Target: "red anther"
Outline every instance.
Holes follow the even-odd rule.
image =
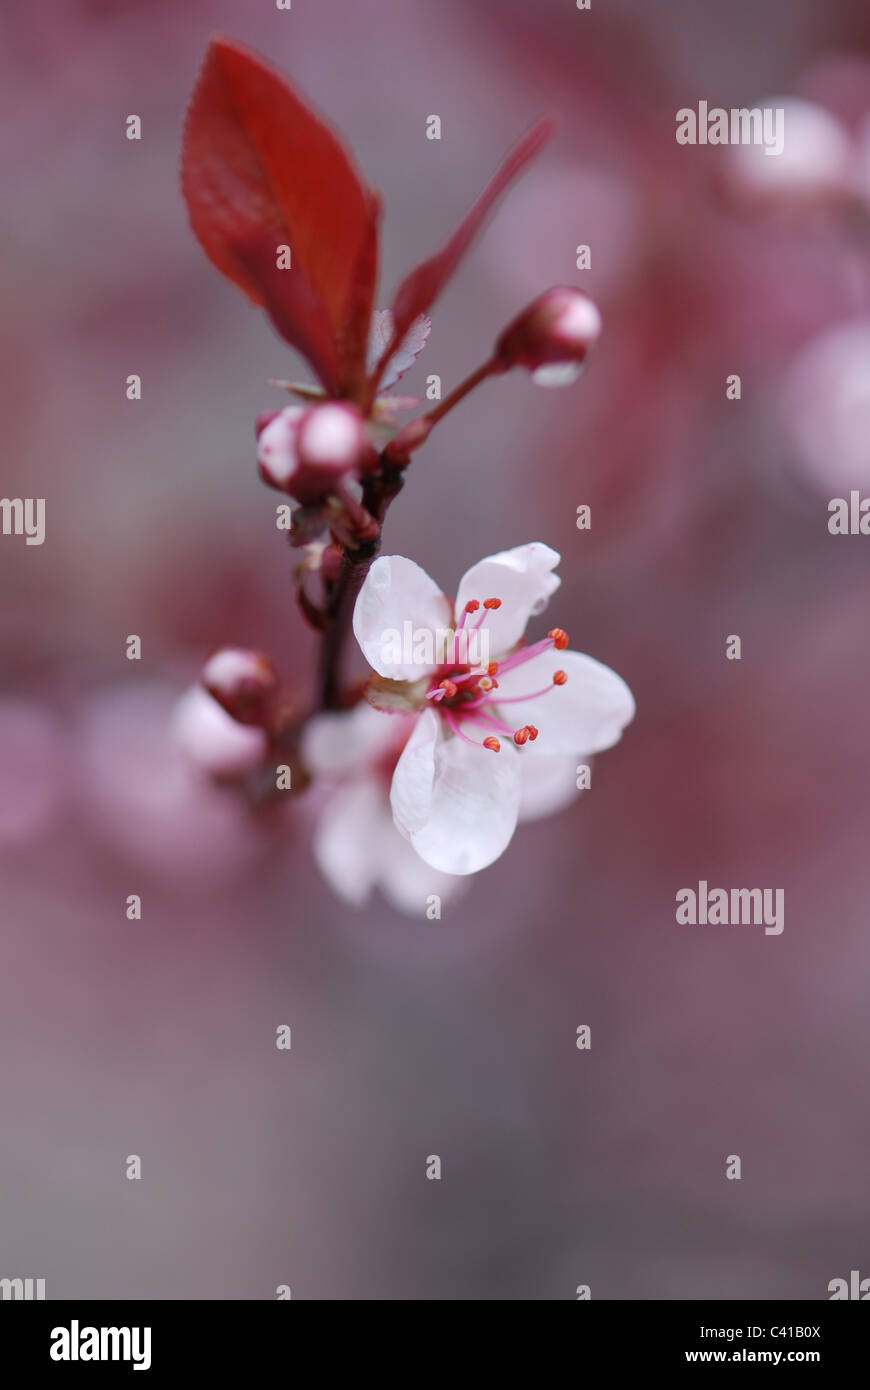
[[[555,672],[553,676],[553,683],[558,686],[563,686],[567,681],[567,674],[565,671],[560,669]]]
[[[483,740],[483,747],[496,752],[500,751],[500,742],[495,736],[489,736]]]
[[[569,638],[567,632],[560,628],[554,628],[547,633],[548,637],[552,639],[557,650],[563,650],[567,648],[569,642]]]
[[[539,731],[536,726],[532,725],[527,726],[529,737],[533,742],[538,737]]]
[[[458,688],[454,682],[448,679],[445,679],[440,682],[439,688],[443,690],[447,698],[452,698],[457,694]]]
[[[477,688],[482,691],[487,692],[493,689],[496,683],[492,679],[487,676],[483,676],[477,683]]]
[[[529,736],[527,727],[523,727],[516,730],[513,735],[514,742],[519,746],[521,746],[525,744]]]
[[[498,598],[486,598],[483,603],[484,608],[491,610],[495,610],[501,607],[502,601]]]
[[[495,675],[498,669],[498,661],[492,661],[488,663],[487,670],[487,674],[491,677]]]
[[[474,613],[480,606],[479,600],[469,600],[465,606],[465,611],[468,613]]]

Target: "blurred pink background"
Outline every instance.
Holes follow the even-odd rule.
[[[0,938],[0,1277],[45,1277],[48,1298],[274,1298],[277,1284],[317,1299],[572,1299],[581,1283],[597,1298],[825,1298],[830,1279],[870,1269],[868,1077],[868,538],[828,535],[827,500],[870,485],[870,213],[870,14],[861,0],[710,3],[531,0],[295,0],[290,13],[237,0],[67,0],[8,9],[0,20],[3,496],[46,497],[46,544],[0,537],[0,865],[3,905]],[[524,302],[551,283],[579,283],[600,301],[606,333],[581,383],[544,392],[519,375],[483,387],[432,436],[388,518],[384,549],[413,556],[449,588],[480,555],[538,538],[561,549],[563,586],[551,616],[633,686],[639,713],[619,746],[596,761],[592,789],[562,816],[527,827],[439,923],[402,918],[378,898],[360,912],[339,905],[312,866],[306,807],[261,826],[177,759],[166,734],[170,708],[217,643],[263,646],[304,692],[316,645],[292,604],[292,555],[273,523],[275,499],[256,480],[252,421],[284,400],[265,380],[303,370],[260,315],[207,264],[187,227],[177,176],[180,120],[207,38],[222,29],[268,53],[343,133],[386,202],[381,304],[410,264],[439,245],[512,141],[541,113],[560,118],[556,139],[499,210],[436,310],[429,346],[404,383],[418,391],[431,371],[455,385]],[[850,196],[745,198],[728,180],[730,150],[676,145],[675,110],[699,102],[744,107],[778,95],[810,98],[837,118],[852,153]],[[785,888],[785,931],[676,925],[675,892],[698,882]],[[851,324],[844,351],[852,393],[806,358]],[[142,374],[142,402],[125,400],[127,374]],[[142,636],[142,662],[125,660],[126,634]],[[725,400],[725,376],[742,375],[742,401]],[[592,505],[592,531],[575,529],[577,504]],[[575,271],[577,244],[592,246],[592,270]],[[142,1181],[125,1179],[126,1155],[142,1156]],[[725,1181],[728,1154],[742,1156],[742,1181]],[[124,138],[129,113],[142,116],[142,142]],[[130,893],[143,896],[142,922],[125,919]],[[280,1023],[292,1025],[292,1052],[273,1045]],[[742,661],[724,659],[730,633],[742,636]],[[442,1156],[442,1182],[424,1178],[431,1153]],[[592,1051],[574,1047],[580,1023],[592,1026]],[[442,117],[441,143],[424,138],[431,113]]]

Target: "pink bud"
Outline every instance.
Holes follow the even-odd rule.
[[[602,325],[600,312],[595,304],[587,295],[573,288],[561,286],[550,289],[536,299],[503,331],[496,344],[496,355],[505,369],[520,365],[530,371],[537,384],[548,386],[567,385],[579,376],[588,351],[600,335]]]
[[[287,407],[267,423],[258,436],[258,459],[261,475],[267,483],[291,495],[304,506],[316,505],[335,492],[345,476],[361,472],[377,457],[368,439],[364,418],[351,403],[330,401],[310,407]]]
[[[258,419],[258,443],[257,456],[261,476],[266,483],[280,491],[293,492],[293,484],[299,465],[297,442],[299,423],[306,410],[301,406],[289,406],[268,418],[262,414]]]
[[[260,725],[266,722],[273,699],[278,689],[278,678],[270,663],[262,654],[241,648],[225,647],[216,652],[206,663],[201,674],[201,681],[205,688],[233,719],[245,725]]]
[[[261,728],[246,727],[231,718],[219,704],[201,687],[196,686],[189,689],[178,702],[173,713],[172,726],[175,739],[190,759],[203,770],[215,776],[238,777],[257,766],[265,755],[267,744],[266,734]]]
[[[326,482],[339,478],[348,472],[358,470],[368,452],[364,420],[358,409],[347,402],[328,402],[308,409],[300,423],[297,442],[300,461],[303,467],[314,475],[319,472]]]

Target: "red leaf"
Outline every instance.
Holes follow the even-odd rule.
[[[383,353],[370,386],[374,389],[386,364],[404,337],[413,320],[429,309],[456,268],[492,207],[505,189],[539,151],[552,132],[554,123],[547,118],[537,123],[508,155],[445,246],[437,253],[410,272],[397,289],[392,306],[394,329],[392,338]]]
[[[372,253],[373,200],[340,141],[273,67],[242,45],[221,36],[211,41],[187,113],[183,140],[182,184],[193,230],[212,262],[256,303],[266,306],[281,334],[309,357],[326,386],[334,389],[341,376],[341,348],[349,313],[356,322],[367,294],[373,293],[376,254]],[[292,269],[277,270],[277,247],[290,246]],[[372,279],[369,287],[354,282],[361,272]]]
[[[368,232],[363,241],[352,279],[352,287],[343,330],[339,342],[343,380],[349,395],[363,403],[366,394],[368,345],[372,318],[378,267],[378,225],[381,209],[380,198],[373,193],[370,197]]]

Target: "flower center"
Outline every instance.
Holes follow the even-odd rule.
[[[451,732],[466,742],[496,752],[502,748],[498,735],[511,738],[518,748],[538,738],[539,729],[530,723],[514,728],[503,716],[502,707],[545,695],[554,688],[566,684],[568,674],[562,669],[555,669],[550,683],[541,689],[507,697],[498,697],[498,674],[513,670],[551,649],[562,650],[568,647],[569,637],[563,629],[553,628],[544,639],[515,651],[502,659],[474,667],[449,661],[440,666],[433,676],[426,698],[441,716]],[[470,629],[477,630],[484,624],[489,614],[502,606],[499,597],[481,600],[473,599],[466,604],[456,630],[462,631],[473,617]],[[457,644],[454,639],[453,656],[457,654]]]

